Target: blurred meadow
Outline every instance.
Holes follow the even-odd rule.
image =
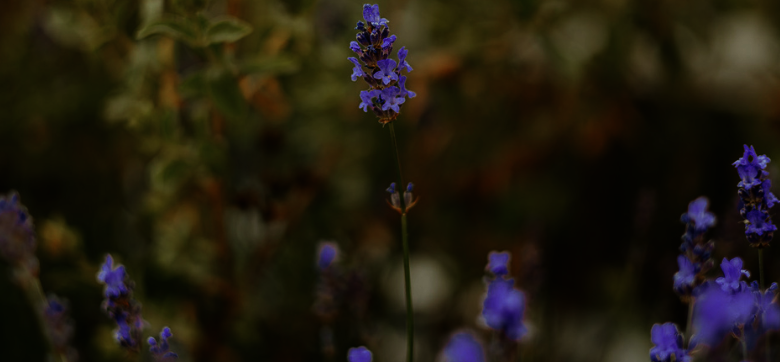
[[[343,0],[32,0],[5,2],[0,23],[0,194],[16,190],[35,221],[43,289],[68,300],[75,329],[73,344],[83,362],[127,360],[111,334],[116,325],[100,310],[103,290],[95,276],[107,252],[127,267],[151,335],[168,325],[174,330],[173,347],[184,361],[345,361],[348,347],[368,345],[377,362],[404,361],[405,331],[401,245],[397,214],[387,206],[385,187],[397,177],[388,130],[358,108],[361,83],[351,81],[350,46],[363,3]],[[467,327],[487,342],[491,335],[479,318],[485,291],[485,266],[490,250],[508,250],[513,254],[510,273],[527,295],[526,322],[530,332],[519,347],[524,361],[647,361],[652,323],[671,321],[684,325],[688,311],[671,289],[687,202],[705,194],[719,222],[709,234],[716,242],[713,260],[742,255],[748,270],[758,271],[758,261],[745,240],[737,203],[735,162],[746,144],[778,161],[780,154],[780,2],[719,0],[661,1],[450,0],[378,1],[414,69],[406,85],[418,95],[406,102],[396,123],[405,175],[421,199],[409,214],[412,282],[415,310],[416,361],[435,361],[452,332]],[[0,264],[0,361],[45,361],[47,352],[32,310],[6,264]],[[359,290],[325,318],[318,308],[316,253],[322,241],[336,242],[341,250],[338,261]],[[767,280],[780,281],[780,251],[776,245],[766,251]],[[768,166],[773,175],[780,175],[776,160]]]

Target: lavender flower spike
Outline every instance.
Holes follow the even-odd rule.
[[[490,272],[497,276],[503,276],[508,274],[508,263],[510,259],[510,255],[509,252],[501,252],[491,251],[488,256],[489,261],[486,269]]]
[[[318,255],[318,260],[317,264],[320,270],[324,270],[331,266],[333,262],[338,256],[338,246],[334,243],[330,242],[326,242],[321,244]]]
[[[471,333],[465,332],[460,332],[452,336],[443,351],[444,359],[445,362],[485,362],[485,353],[482,345]]]
[[[736,167],[740,178],[738,185],[738,194],[740,198],[739,207],[740,214],[745,220],[745,234],[750,246],[759,248],[768,247],[777,228],[772,222],[769,211],[778,201],[774,194],[770,191],[771,185],[769,174],[765,169],[770,160],[766,155],[758,156],[752,146],[743,145],[744,152],[742,157],[732,164]]]
[[[0,196],[0,258],[5,259],[9,263],[13,265],[21,265],[33,271],[37,271],[37,259],[34,254],[35,253],[36,243],[32,220],[26,209],[20,202],[18,194],[12,192],[6,196]]]
[[[370,350],[363,346],[354,348],[350,348],[348,352],[348,362],[372,362],[372,354]]]
[[[487,297],[483,303],[483,309],[482,314],[488,326],[505,334],[507,338],[514,340],[518,340],[528,333],[523,321],[525,306],[525,296],[523,292],[513,287],[514,279],[496,279],[491,282],[488,287]]]
[[[682,337],[679,333],[676,326],[672,323],[665,323],[662,325],[658,324],[654,324],[651,330],[651,340],[654,345],[650,350],[650,359],[654,362],[666,362],[677,361],[686,362],[691,361],[691,357],[687,355],[687,353],[682,347]]]
[[[160,338],[159,342],[153,337],[148,337],[147,342],[150,346],[150,351],[152,354],[155,361],[161,362],[168,361],[172,361],[178,359],[178,355],[175,353],[170,351],[170,346],[167,340],[173,336],[171,332],[169,327],[164,327],[160,334]]]
[[[141,316],[141,307],[132,297],[132,283],[128,281],[128,277],[122,264],[114,268],[112,255],[107,255],[105,263],[101,267],[100,271],[97,276],[98,281],[105,284],[105,289],[104,294],[106,298],[103,302],[102,306],[106,313],[116,322],[118,327],[115,331],[115,338],[119,344],[132,352],[137,352],[140,347],[141,333],[145,322]]]
[[[407,51],[403,46],[398,53],[398,62],[390,58],[395,43],[399,38],[395,35],[389,33],[388,20],[380,17],[378,5],[364,4],[363,9],[363,16],[366,22],[359,21],[355,28],[358,32],[355,41],[350,42],[350,50],[357,54],[357,58],[348,58],[354,65],[351,78],[354,82],[360,77],[365,81],[369,88],[361,91],[359,108],[367,112],[369,108],[377,115],[380,123],[385,124],[394,121],[400,112],[400,107],[405,101],[406,97],[413,98],[415,93],[406,89],[404,82],[405,78],[401,77],[401,69],[412,70],[406,61]],[[372,99],[378,97],[375,104]]]

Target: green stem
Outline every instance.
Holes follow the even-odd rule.
[[[47,344],[51,350],[52,360],[62,362],[67,362],[67,358],[65,354],[57,351],[50,337],[49,332],[44,314],[48,301],[43,292],[39,279],[23,266],[16,270],[22,277],[21,281],[26,296],[34,311],[42,334]]]
[[[763,248],[759,248],[758,250],[759,268],[760,282],[760,286],[762,290],[765,288],[764,270],[763,255]]]
[[[407,341],[407,362],[413,362],[413,335],[414,329],[412,300],[411,289],[411,280],[410,269],[407,221],[406,212],[406,206],[404,202],[404,198],[400,197],[401,208],[402,212],[401,219],[403,252],[405,287],[406,317]],[[393,122],[389,122],[389,128],[393,149],[394,147],[397,163],[397,170],[400,184],[399,188],[404,189],[401,163],[398,145]]]
[[[405,284],[406,314],[407,322],[406,320],[407,336],[407,362],[413,362],[413,335],[414,331],[413,324],[413,313],[411,289],[411,283],[408,240],[407,221],[406,213],[402,213],[401,217],[403,249]]]

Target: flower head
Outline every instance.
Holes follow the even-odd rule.
[[[37,264],[35,254],[36,243],[32,220],[24,206],[20,202],[18,194],[12,192],[8,195],[4,196],[0,196],[0,257],[12,264],[33,265]]]
[[[747,222],[746,225],[745,233],[748,238],[758,239],[771,234],[778,229],[773,223],[768,213],[758,209],[754,209],[747,212],[746,217]]]
[[[684,255],[679,255],[677,261],[678,261],[679,271],[674,276],[674,289],[680,294],[688,294],[693,288],[695,284],[697,271],[693,263]]]
[[[364,112],[368,112],[367,111],[370,106],[373,110],[374,105],[373,102],[373,98],[378,97],[381,92],[377,90],[373,90],[369,91],[361,91],[360,93],[361,103],[359,104],[359,108],[363,109]]]
[[[150,346],[150,351],[154,357],[155,361],[169,361],[176,360],[179,356],[175,353],[170,351],[170,347],[168,341],[168,339],[172,337],[172,334],[169,327],[164,327],[160,334],[160,338],[159,342],[153,337],[148,337],[147,342]]]
[[[696,199],[689,204],[687,213],[683,214],[681,217],[681,221],[689,225],[688,228],[692,229],[693,237],[697,236],[703,233],[708,229],[714,226],[716,222],[715,215],[707,210],[708,206],[708,199],[702,196]]]
[[[761,183],[760,182],[759,177],[763,175],[764,170],[770,161],[770,159],[765,155],[758,156],[752,146],[743,145],[744,151],[743,156],[732,164],[736,167],[741,180],[738,185],[739,187],[750,188]]]
[[[372,354],[370,350],[363,346],[353,348],[348,349],[348,362],[372,362]]]
[[[382,81],[384,85],[388,85],[392,81],[398,81],[398,76],[395,72],[395,68],[397,64],[395,60],[391,59],[384,59],[377,62],[379,69],[380,70],[373,75],[374,78]]]
[[[751,274],[746,270],[742,269],[743,263],[742,258],[736,257],[729,261],[725,257],[722,261],[721,266],[724,276],[716,279],[716,283],[720,285],[724,292],[735,292],[743,290],[747,287],[746,283],[739,281],[743,275],[749,278]]]
[[[400,105],[404,103],[406,99],[400,96],[400,88],[393,86],[382,90],[381,97],[384,102],[382,106],[382,111],[392,110],[396,112],[396,113],[400,111]]]
[[[353,57],[349,57],[348,60],[350,60],[355,66],[353,69],[353,73],[351,76],[352,81],[356,81],[358,77],[363,77],[365,74],[362,69],[362,65],[359,63],[357,59]]]
[[[506,334],[507,338],[514,340],[518,340],[528,332],[523,322],[525,307],[525,296],[523,292],[514,288],[514,279],[495,279],[489,283],[487,296],[483,303],[482,315],[487,325],[492,328],[501,331]]]
[[[327,242],[320,245],[318,256],[318,266],[320,270],[324,270],[330,266],[336,258],[338,254],[338,247],[335,243]]]
[[[696,333],[692,338],[691,347],[700,343],[713,346],[718,344],[735,328],[743,326],[752,320],[756,312],[755,298],[750,290],[741,288],[734,292],[728,292],[711,284],[705,284],[701,286],[702,291],[697,297],[694,305],[693,318],[692,322]]]
[[[654,324],[651,330],[651,340],[654,345],[650,350],[650,357],[651,361],[656,362],[683,361],[684,362],[690,361],[690,357],[682,347],[682,337],[678,331],[677,327],[672,323],[668,322],[663,324]]]
[[[497,276],[503,276],[508,274],[508,263],[510,259],[510,255],[509,252],[501,252],[491,251],[488,256],[488,264],[485,268],[492,273]]]
[[[368,4],[363,4],[363,16],[367,23],[368,23],[375,27],[383,26],[387,26],[388,20],[380,17],[379,9],[379,5],[377,4],[372,5]]]
[[[408,72],[412,72],[412,67],[405,60],[408,54],[408,50],[406,50],[404,46],[398,51],[399,63],[398,69],[399,71],[403,69],[404,69]]]
[[[482,345],[471,333],[465,332],[461,332],[453,335],[447,344],[444,348],[443,353],[445,362],[485,362],[485,353]]]
[[[104,293],[106,297],[119,297],[120,295],[128,293],[128,289],[125,283],[126,274],[124,265],[120,265],[114,268],[113,263],[113,259],[110,255],[106,255],[105,263],[101,265],[101,269],[97,276],[97,280],[105,285]]]

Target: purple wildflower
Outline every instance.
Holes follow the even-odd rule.
[[[112,255],[106,255],[106,259],[105,263],[101,265],[101,269],[97,277],[98,281],[106,285],[104,293],[106,297],[118,297],[122,294],[126,294],[128,291],[127,287],[124,282],[126,277],[125,267],[122,264],[114,268]]]
[[[400,95],[400,88],[393,86],[386,88],[381,91],[381,96],[384,102],[382,105],[382,111],[392,110],[396,112],[396,113],[400,112],[400,105],[405,102],[405,98]]]
[[[677,260],[679,267],[679,271],[674,276],[674,285],[673,283],[674,290],[680,294],[689,294],[695,285],[696,279],[696,269],[693,263],[684,255],[679,255]]]
[[[360,93],[361,103],[359,104],[359,108],[363,109],[364,113],[368,111],[368,107],[373,107],[373,98],[377,97],[381,92],[377,90],[372,90],[370,91],[361,91]]]
[[[736,257],[730,261],[725,258],[722,260],[721,267],[725,277],[720,277],[716,279],[716,283],[720,285],[723,291],[732,293],[741,291],[747,288],[747,283],[739,281],[743,275],[748,278],[750,277],[750,273],[746,270],[742,269],[743,263],[742,258]]]
[[[371,5],[369,4],[363,4],[363,16],[366,21],[374,27],[387,26],[388,20],[380,17],[379,6],[378,4]]]
[[[780,306],[773,302],[775,296],[775,292],[778,287],[777,283],[773,283],[768,289],[761,291],[757,281],[754,281],[750,288],[755,298],[756,310],[754,322],[746,324],[744,328],[744,334],[747,350],[753,350],[756,346],[760,338],[768,332],[772,330],[780,329]]]
[[[320,270],[324,270],[330,266],[336,258],[338,254],[338,247],[335,243],[327,242],[320,245],[318,256],[318,266]]]
[[[362,50],[359,44],[355,41],[351,41],[350,44],[350,49],[357,54],[360,55],[362,54]]]
[[[97,276],[98,281],[105,284],[104,296],[106,297],[102,305],[107,314],[116,322],[118,327],[115,331],[115,339],[124,347],[132,351],[138,351],[140,344],[141,332],[144,326],[144,322],[141,316],[141,307],[132,297],[132,284],[127,282],[128,278],[124,266],[119,265],[114,269],[113,262],[113,258],[107,254],[105,263],[101,267],[100,271]]]
[[[400,90],[400,95],[403,97],[409,96],[407,97],[412,98],[416,97],[416,93],[412,91],[407,90],[405,86],[405,85],[407,78],[406,76],[400,76],[398,84],[399,84]]]
[[[363,346],[353,348],[348,349],[348,362],[372,362],[372,354],[370,350]]]
[[[700,343],[712,346],[719,344],[734,328],[741,327],[750,322],[756,313],[755,298],[752,293],[746,288],[730,293],[709,283],[702,286],[703,291],[697,296],[692,320],[696,333],[692,339],[690,348]]]
[[[716,221],[715,215],[708,211],[708,199],[702,196],[696,199],[689,204],[687,213],[683,214],[681,217],[681,221],[688,224],[688,231],[691,235],[691,239],[707,231],[707,230],[715,225]]]
[[[732,164],[736,167],[741,180],[738,186],[748,189],[761,183],[759,179],[765,171],[763,171],[771,160],[765,155],[758,156],[752,146],[743,145],[744,151],[743,156]]]
[[[398,70],[400,73],[400,70],[404,69],[408,72],[412,72],[412,67],[405,60],[408,54],[408,50],[405,49],[405,47],[402,47],[398,52],[399,63]]]
[[[747,221],[746,226],[745,233],[747,237],[757,239],[761,237],[772,233],[777,230],[776,226],[772,224],[772,221],[768,214],[758,209],[747,211],[746,216]]]
[[[445,362],[485,362],[485,353],[482,345],[471,333],[465,332],[460,332],[452,336],[447,344],[444,348],[443,353]]]
[[[350,60],[355,66],[353,69],[353,73],[351,76],[352,81],[356,81],[358,77],[363,77],[365,74],[362,69],[362,66],[357,59],[353,57],[349,57],[348,60]]]
[[[170,351],[170,347],[168,341],[168,339],[172,337],[172,334],[169,327],[164,327],[160,334],[160,338],[159,342],[153,337],[148,337],[147,342],[150,346],[150,350],[155,360],[159,362],[166,361],[170,361],[178,359],[178,355],[175,353]]]
[[[514,288],[514,279],[495,279],[489,284],[486,298],[483,303],[483,309],[482,314],[487,325],[506,334],[507,338],[514,340],[518,340],[527,333],[527,328],[524,326],[523,321],[525,306],[525,296],[523,292]]]
[[[22,265],[33,267],[37,266],[37,259],[34,254],[35,253],[36,243],[32,220],[26,209],[20,202],[18,194],[13,192],[6,196],[0,196],[0,256],[11,264]]]
[[[385,59],[377,62],[379,68],[378,72],[374,73],[373,77],[382,81],[384,85],[388,85],[392,81],[398,81],[398,76],[395,72],[395,68],[397,64],[395,60],[389,59]]]
[[[654,345],[650,350],[650,359],[654,362],[664,362],[677,361],[686,362],[692,359],[682,347],[683,340],[675,324],[668,322],[663,324],[654,324],[651,330],[651,340]]]
[[[397,38],[396,35],[391,35],[383,40],[381,47],[384,50],[386,50],[392,47],[393,43],[395,42]]]
[[[510,259],[510,255],[509,252],[501,252],[491,251],[488,256],[488,264],[486,267],[487,270],[497,276],[500,277],[508,274],[508,263]]]

